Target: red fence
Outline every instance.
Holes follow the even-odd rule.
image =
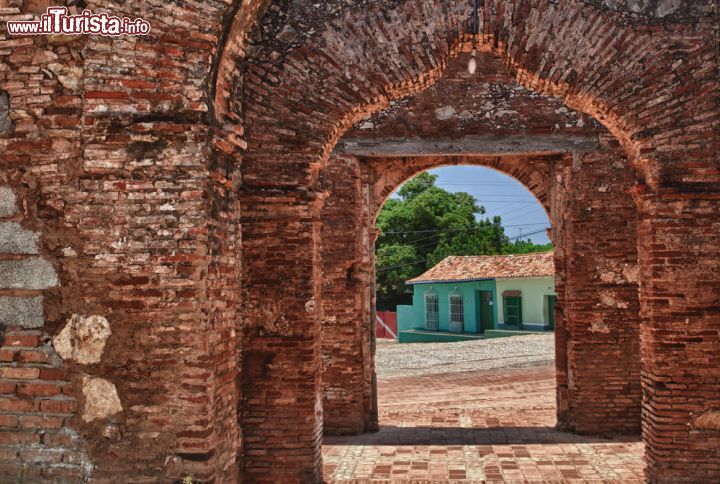
[[[397,339],[397,313],[389,311],[377,311],[376,330],[376,338],[393,339]]]

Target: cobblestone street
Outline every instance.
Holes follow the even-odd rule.
[[[325,479],[334,482],[356,482],[421,480],[438,482],[455,481],[521,482],[555,481],[566,482],[642,482],[642,444],[638,437],[623,437],[610,440],[595,436],[581,436],[555,431],[554,367],[544,362],[539,366],[524,368],[496,368],[447,373],[439,373],[436,366],[433,374],[417,375],[417,371],[408,371],[409,376],[401,376],[399,370],[378,366],[380,432],[351,437],[325,437],[323,449]],[[410,351],[410,345],[386,345],[378,349],[378,362],[398,361],[386,353]],[[491,345],[527,347],[528,341],[507,337],[503,340],[492,340]],[[443,359],[436,345],[413,345],[419,353],[434,349],[436,358]],[[459,345],[465,345],[466,349],[477,343],[445,344],[448,352],[457,351]],[[530,346],[540,344],[548,342],[537,339]],[[447,366],[452,372],[457,366]]]

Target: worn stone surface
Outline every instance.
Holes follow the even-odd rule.
[[[8,93],[0,90],[0,134],[5,135],[9,135],[12,131],[13,125],[12,121],[10,117],[10,104]]]
[[[0,253],[19,254],[37,254],[39,250],[38,246],[40,234],[23,228],[18,222],[5,222],[0,224]]]
[[[112,382],[102,378],[87,377],[83,377],[82,392],[85,400],[82,415],[83,420],[86,422],[102,419],[106,419],[118,413],[124,411],[115,386]]]
[[[43,326],[44,322],[43,313],[43,296],[31,297],[22,297],[0,296],[0,323],[5,325],[16,326],[27,329],[39,328]]]
[[[101,361],[107,340],[112,333],[109,322],[105,317],[97,315],[85,316],[73,314],[61,331],[53,339],[53,346],[61,358],[82,364],[93,364]]]
[[[720,411],[709,411],[704,413],[695,419],[694,424],[695,428],[699,429],[712,430],[716,431],[720,430]]]
[[[712,13],[712,3],[708,1],[663,0],[584,0],[588,3],[604,8],[632,15],[644,16],[654,18],[661,18],[672,16],[684,19],[707,17]]]
[[[58,278],[54,268],[47,260],[37,257],[33,257],[19,260],[0,260],[0,288],[19,289],[32,289],[37,290],[44,289],[58,285]]]
[[[6,217],[14,215],[17,211],[16,198],[15,192],[9,187],[5,186],[0,186],[0,217]]]

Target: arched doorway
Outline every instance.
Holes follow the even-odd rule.
[[[277,44],[258,46],[250,60],[244,98],[248,151],[243,161],[242,218],[249,231],[244,239],[245,269],[245,348],[253,358],[265,352],[274,356],[259,375],[244,388],[243,429],[247,433],[246,450],[254,456],[245,463],[248,476],[264,472],[273,464],[274,476],[296,476],[297,465],[304,469],[303,479],[318,478],[321,419],[318,391],[320,387],[319,316],[316,303],[320,300],[319,258],[320,210],[326,195],[317,181],[337,140],[354,121],[395,99],[429,86],[441,76],[449,58],[468,46],[460,33],[464,21],[469,18],[468,7],[461,3],[441,4],[429,1],[416,5],[398,4],[389,9],[338,10],[327,21],[321,34],[314,30],[304,38],[291,31]],[[535,6],[521,2],[486,6],[483,12],[483,47],[498,54],[522,84],[548,94],[562,95],[565,103],[597,117],[620,142],[641,182],[653,188],[636,190],[646,214],[655,199],[646,194],[683,175],[663,162],[653,132],[644,116],[640,123],[635,107],[653,108],[653,100],[674,89],[671,80],[641,69],[617,51],[630,45],[643,45],[662,53],[663,37],[636,31],[598,15],[597,7],[584,2]],[[564,28],[583,18],[595,18],[602,26],[585,35],[583,29]],[[611,78],[626,85],[622,91],[636,96],[639,104],[630,107],[615,84],[599,82]],[[278,418],[269,419],[273,402],[293,402],[294,412],[280,411]],[[609,57],[601,73],[588,60],[600,51]],[[649,441],[648,459],[652,475],[660,443]],[[299,19],[308,13],[301,7],[282,11],[286,18]],[[267,286],[273,287],[272,300],[285,302],[282,308],[265,304]],[[700,173],[689,164],[687,168],[690,179]],[[603,299],[612,307],[618,302],[611,295]],[[657,132],[670,129],[658,119]],[[356,39],[352,46],[333,39]],[[420,34],[405,36],[410,25]],[[665,432],[653,424],[647,432]],[[368,27],[360,32],[354,28],[359,22]],[[651,345],[643,348],[652,353],[660,348]],[[655,383],[646,386],[646,393],[656,390]],[[289,431],[293,446],[284,445]],[[552,24],[553,36],[542,30]],[[263,26],[271,31],[278,26],[270,23]],[[286,269],[273,275],[273,267]],[[670,472],[662,464],[657,472]],[[641,298],[644,304],[653,304],[651,299]],[[601,324],[593,332],[604,333]],[[653,252],[652,244],[641,249]],[[640,274],[649,268],[641,263]],[[282,344],[283,354],[274,352]],[[676,437],[691,440],[690,434]]]
[[[378,413],[374,361],[375,347],[372,334],[374,317],[371,283],[374,272],[374,225],[378,211],[389,195],[410,177],[429,168],[462,165],[484,166],[511,175],[524,184],[544,207],[553,223],[552,237],[556,245],[557,290],[559,296],[556,339],[556,410],[558,428],[575,430],[582,433],[631,434],[639,431],[640,394],[637,281],[623,277],[622,270],[633,272],[636,262],[634,225],[622,225],[623,233],[602,234],[604,228],[633,213],[632,200],[623,191],[633,183],[632,173],[623,170],[622,156],[606,146],[580,156],[585,161],[581,170],[571,154],[556,153],[495,156],[336,157],[329,160],[327,179],[338,181],[343,188],[336,193],[327,185],[329,193],[322,217],[330,223],[323,227],[322,255],[332,257],[322,265],[331,271],[323,283],[322,359],[324,366],[324,420],[326,433],[342,435],[377,429]],[[597,207],[605,202],[607,210],[598,210],[589,215],[582,195],[598,186],[604,186],[615,195],[603,194],[608,200],[592,202]],[[356,173],[360,180],[373,180],[369,188],[359,183],[355,191],[348,190],[347,181],[350,173]],[[596,303],[604,292],[613,293],[619,304],[598,308]],[[350,268],[353,274],[365,274],[353,283],[337,268]],[[366,436],[354,442],[381,443],[386,435],[382,430],[378,438]],[[618,382],[618,391],[604,391],[606,381]],[[363,227],[353,239],[347,227]],[[601,287],[596,286],[603,272],[608,279]],[[331,439],[333,443],[341,446],[350,439]],[[599,258],[604,260],[602,270],[594,265]],[[609,415],[608,411],[621,417],[610,422]],[[617,163],[613,170],[606,169],[612,159]],[[363,400],[363,414],[359,414]]]

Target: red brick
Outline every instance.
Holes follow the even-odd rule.
[[[35,411],[39,410],[39,403],[35,401],[3,398],[0,398],[0,411],[21,412],[28,412]]]
[[[0,427],[17,427],[18,419],[18,417],[13,415],[0,415]]]
[[[11,445],[24,444],[38,444],[40,441],[40,435],[38,434],[27,432],[20,432],[0,431],[0,444],[7,444]]]
[[[21,351],[18,353],[17,360],[18,362],[27,363],[49,363],[51,360],[50,355],[47,353],[39,351]]]
[[[16,382],[0,382],[0,394],[10,394],[14,393],[16,388],[17,384]]]
[[[32,398],[37,397],[43,397],[59,395],[61,392],[62,387],[56,384],[38,383],[18,383],[17,394],[21,397],[28,397]]]
[[[42,415],[35,416],[19,416],[19,428],[36,429],[57,429],[61,428],[64,422],[64,419],[60,417],[53,417]]]
[[[0,378],[26,380],[38,379],[40,372],[39,368],[12,367],[2,367],[0,370]]]
[[[74,413],[77,409],[77,405],[76,401],[72,399],[56,400],[51,399],[49,400],[44,400],[40,401],[40,410],[44,412],[53,413]]]
[[[87,91],[84,96],[88,99],[112,99],[127,100],[129,96],[128,96],[127,92],[111,91]]]
[[[35,335],[19,335],[9,334],[5,336],[3,341],[3,345],[7,347],[35,347],[39,345],[39,336]]]
[[[68,376],[67,370],[63,369],[53,368],[41,368],[40,371],[39,378],[43,380],[66,380]]]

